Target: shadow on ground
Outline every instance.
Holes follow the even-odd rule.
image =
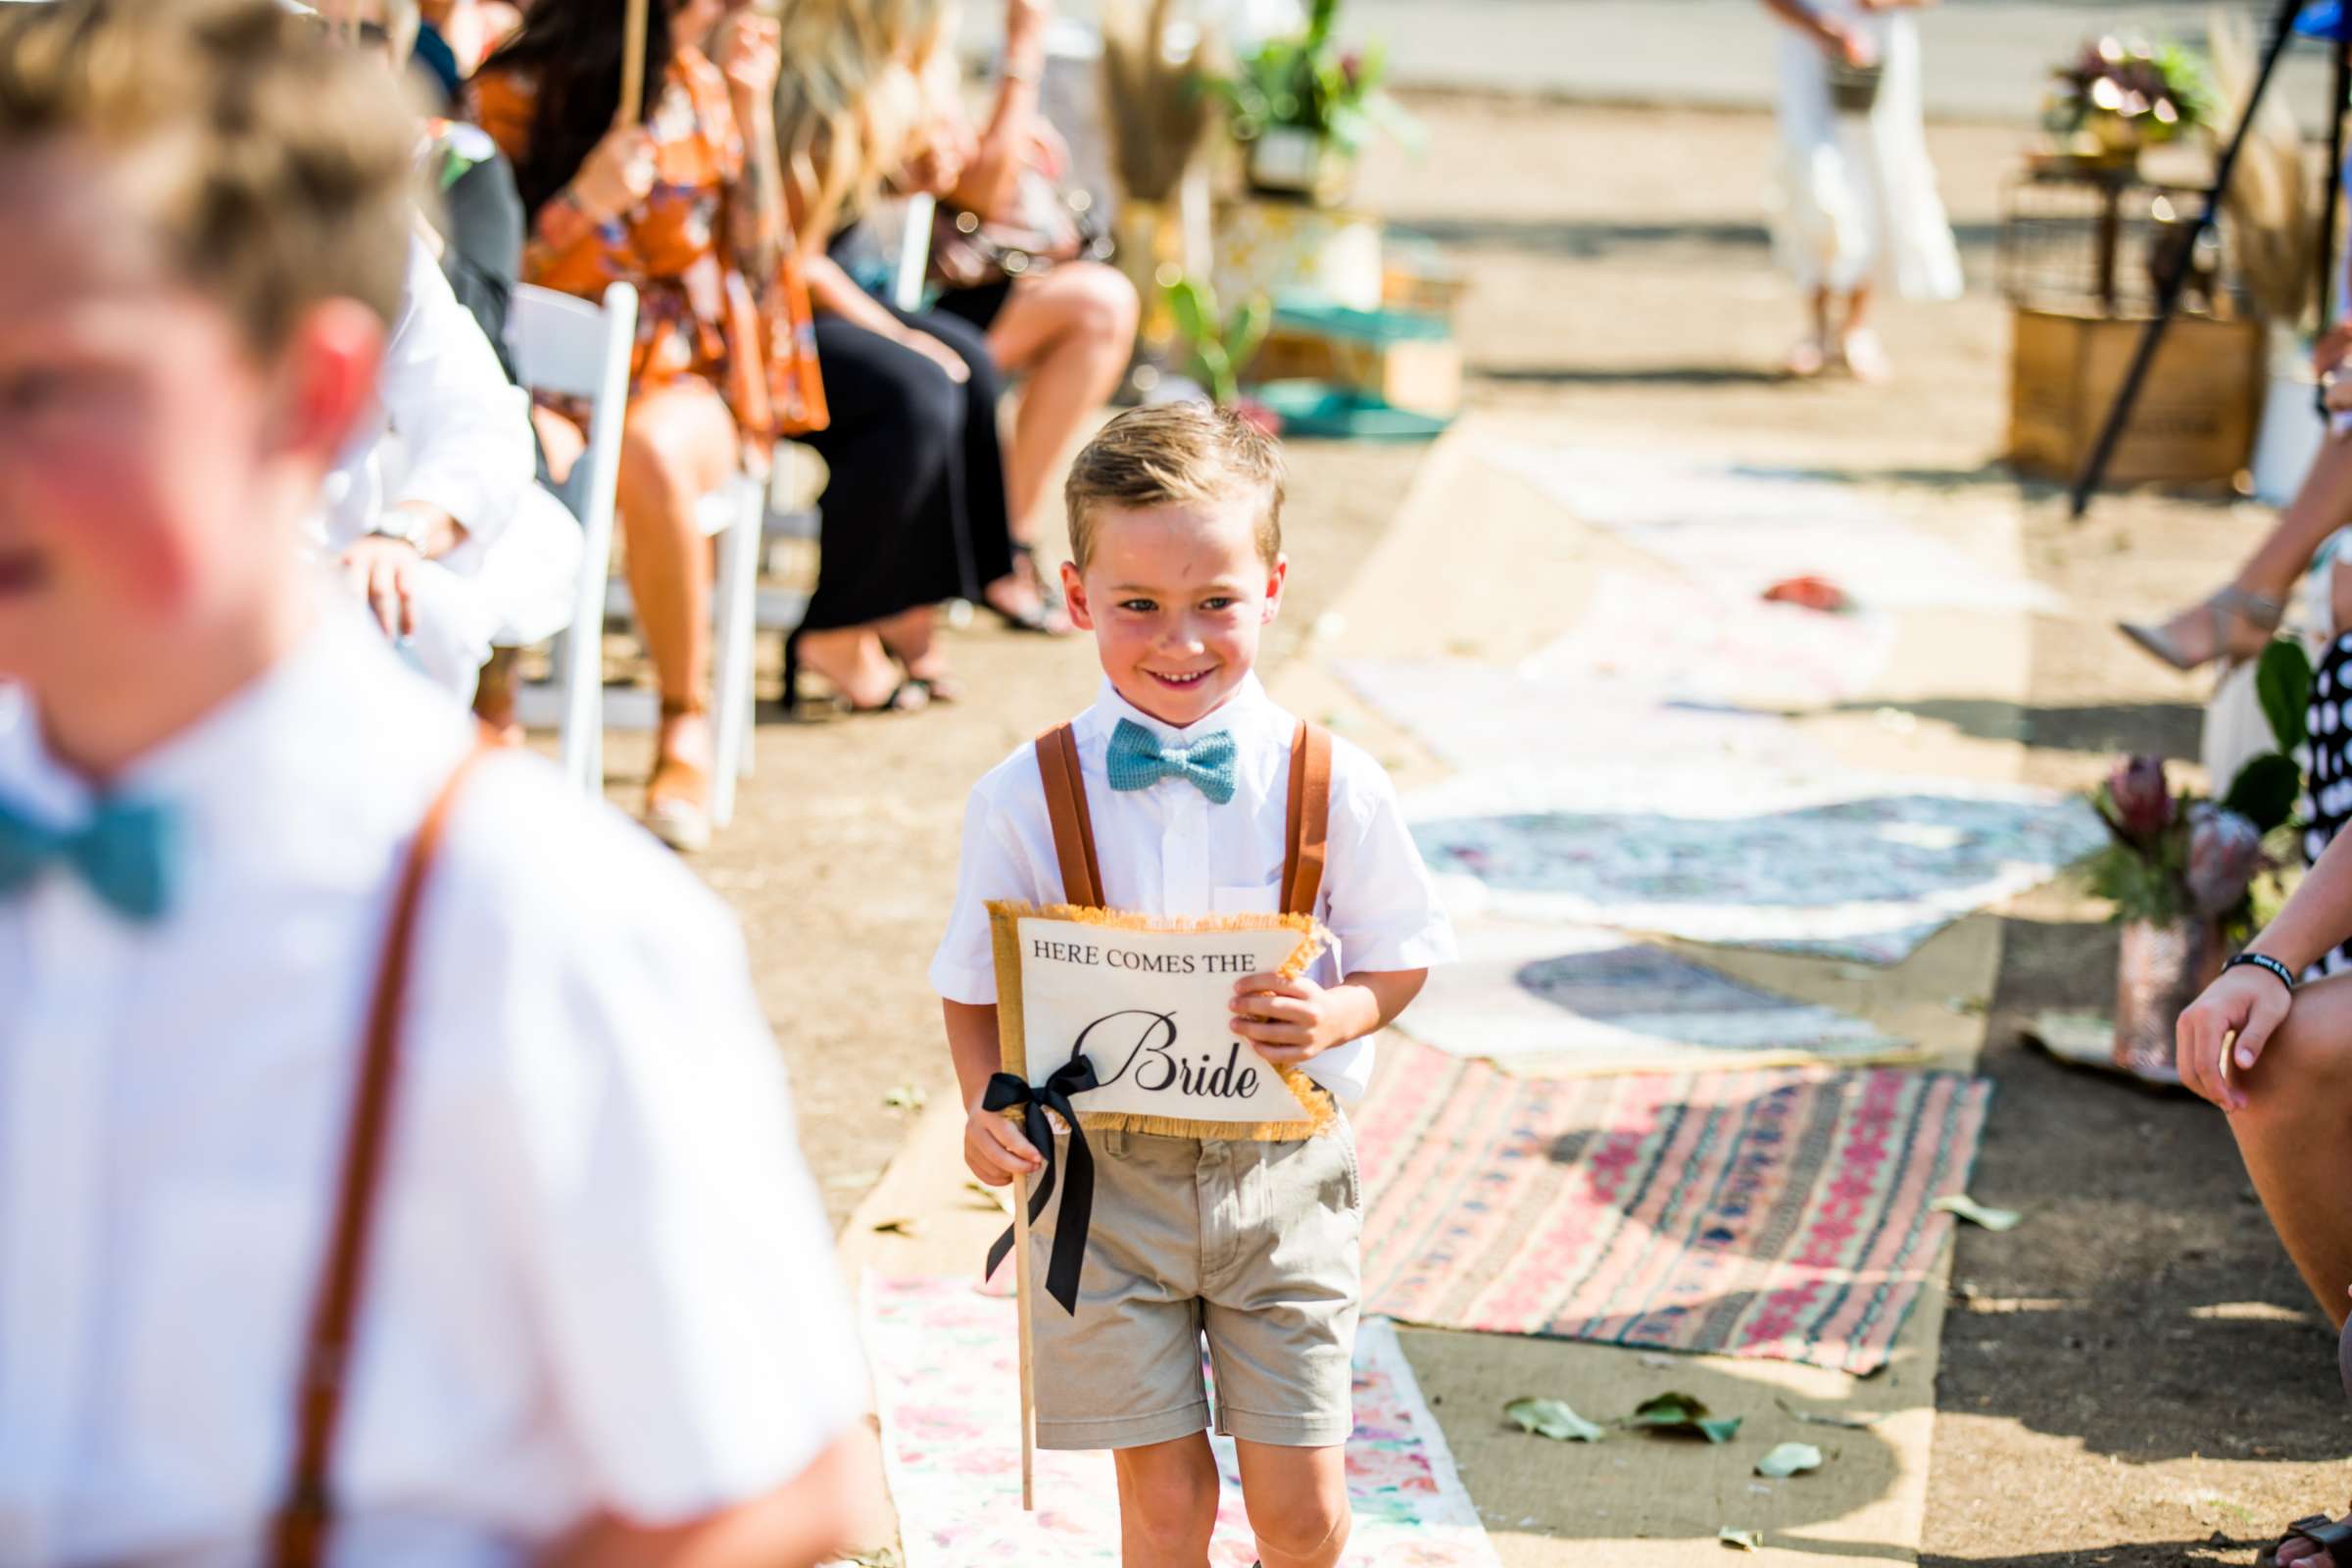
[[[2192,704],[2158,702],[2021,706],[2010,700],[1927,699],[1914,701],[1881,701],[1841,705],[1840,711],[1873,712],[1890,709],[1932,723],[1944,724],[1971,738],[2021,741],[2039,750],[2108,755],[2146,754],[2173,759],[2194,759],[2198,754],[2203,712]]]

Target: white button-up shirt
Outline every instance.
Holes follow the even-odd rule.
[[[1105,898],[1122,910],[1170,916],[1277,911],[1286,852],[1290,760],[1298,720],[1274,704],[1251,674],[1214,713],[1182,730],[1152,718],[1121,698],[1106,678],[1096,703],[1073,722]],[[1348,973],[1420,969],[1453,957],[1452,932],[1383,770],[1360,747],[1334,737],[1327,865],[1316,912],[1336,940],[1310,974],[1328,987]],[[986,903],[1006,899],[1043,905],[1067,902],[1034,748],[1025,745],[974,786],[966,810],[956,904],[929,974],[935,991],[950,1001],[978,1005],[998,1001]],[[1170,777],[1140,791],[1112,791],[1105,761],[1110,739],[1121,719],[1141,725],[1167,743],[1193,745],[1211,733],[1230,731],[1236,744],[1236,796],[1214,806],[1190,780]],[[1301,1069],[1347,1103],[1359,1099],[1370,1080],[1373,1044],[1366,1038],[1309,1059]]]
[[[646,1522],[679,1521],[776,1489],[801,1471],[865,1408],[865,1380],[819,1202],[797,1152],[780,1061],[754,999],[739,932],[724,907],[634,824],[569,793],[536,759],[492,760],[469,782],[420,908],[405,1051],[335,1472],[338,1564],[516,1563],[600,1510]],[[364,1025],[397,867],[429,801],[470,743],[470,722],[341,612],[277,668],[135,765],[119,790],[177,808],[185,849],[178,906],[151,926],[119,919],[70,871],[43,872],[0,911],[0,1564],[249,1565],[265,1559],[260,1534],[289,1467],[297,1362],[325,1247]],[[0,799],[59,827],[86,816],[88,792],[43,753],[37,721],[0,713]]]

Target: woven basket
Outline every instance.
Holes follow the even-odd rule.
[[[1840,114],[1868,116],[1876,108],[1885,68],[1877,64],[1858,66],[1833,62],[1829,70],[1829,80],[1834,107]]]

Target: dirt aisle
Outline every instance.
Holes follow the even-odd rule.
[[[1984,1068],[2001,1085],[1975,1186],[1980,1198],[2029,1211],[2018,1232],[1962,1237],[1946,1322],[1923,1561],[2064,1565],[2251,1561],[2253,1544],[2291,1516],[2344,1500],[2346,1423],[2319,1322],[2251,1201],[2217,1115],[2065,1073],[2017,1048],[2018,1025],[2040,1006],[2098,1007],[2112,982],[2113,937],[2081,901],[2054,889],[2012,908]],[[1394,217],[1451,244],[1477,279],[1462,319],[1482,409],[1748,452],[1765,445],[1870,479],[1992,488],[2004,415],[2005,326],[1984,287],[1997,193],[2017,147],[2010,130],[1940,128],[1932,135],[1979,294],[1948,308],[1889,311],[1883,325],[1904,374],[1893,389],[1778,386],[1770,373],[1793,327],[1757,222],[1769,125],[1757,117],[1591,111],[1441,101],[1419,105],[1432,136],[1424,161],[1378,163],[1366,193]],[[909,1102],[950,1083],[923,970],[951,889],[963,792],[971,779],[1039,728],[1087,702],[1096,678],[1088,650],[981,629],[955,644],[972,694],[958,709],[915,717],[764,726],[741,820],[705,868],[745,916],[765,1001],[799,1084],[806,1140],[838,1217],[871,1186],[910,1123]],[[2027,515],[2028,564],[2068,598],[2069,613],[2035,623],[2031,705],[1921,704],[1921,735],[2022,734],[2034,783],[2084,784],[2122,748],[2194,754],[2196,689],[2131,653],[2105,622],[2198,594],[2264,519],[2222,506],[2133,500],[2110,503],[2079,528],[2038,501]],[[1294,451],[1292,646],[1340,591],[1408,485],[1413,451],[1307,446]]]

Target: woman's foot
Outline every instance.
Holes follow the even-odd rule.
[[[1800,339],[1788,352],[1784,361],[1784,372],[1794,379],[1813,379],[1823,374],[1829,365],[1830,353],[1826,335],[1815,333]]]
[[[788,710],[797,706],[798,673],[804,669],[813,671],[833,687],[838,705],[851,713],[912,712],[927,705],[937,693],[929,682],[910,673],[904,678],[879,635],[866,626],[797,634],[788,651],[785,699]]]
[[[647,785],[644,819],[649,829],[662,841],[680,853],[697,853],[708,848],[712,836],[710,776],[712,742],[706,708],[701,703],[683,704],[664,699],[655,767]]]
[[[1892,374],[1891,363],[1883,344],[1874,330],[1866,327],[1852,327],[1843,334],[1838,345],[1838,361],[1857,380],[1872,384],[1883,383],[1890,379]]]
[[[1034,547],[1025,544],[1015,546],[1014,570],[988,586],[983,596],[989,608],[1012,629],[1059,637],[1074,631],[1056,584],[1049,580],[1039,566]]]
[[[2259,657],[2276,633],[2284,612],[2279,603],[2232,585],[2222,589],[2202,603],[2180,612],[2159,625],[2120,621],[2118,629],[2150,655],[2180,670],[2192,671],[2221,659],[2232,665]]]

